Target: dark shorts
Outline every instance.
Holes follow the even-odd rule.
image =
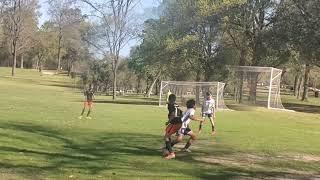
[[[167,125],[165,132],[167,133],[165,134],[170,136],[174,134],[181,128],[182,124],[180,123],[178,124],[171,124]]]
[[[206,113],[202,113],[202,117],[204,118],[209,117],[207,118],[213,117],[213,113],[208,114]]]

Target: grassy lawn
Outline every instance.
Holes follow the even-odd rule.
[[[318,113],[311,113],[270,111],[263,108],[253,108],[221,112],[217,113],[217,132],[215,136],[210,136],[208,122],[198,140],[191,148],[193,152],[189,154],[178,152],[175,160],[166,161],[161,156],[162,138],[167,109],[155,106],[157,99],[136,98],[132,97],[120,98],[118,103],[113,103],[110,97],[102,96],[97,96],[92,120],[77,120],[82,107],[83,96],[73,88],[73,81],[64,76],[41,76],[37,71],[23,70],[18,70],[16,79],[9,77],[10,69],[0,67],[0,179],[151,179],[239,179],[254,178],[258,179],[267,177],[297,179],[320,178],[320,117]],[[289,104],[294,100],[287,97],[285,102]],[[198,124],[193,122],[192,129],[196,130]],[[143,105],[146,100],[150,105]]]

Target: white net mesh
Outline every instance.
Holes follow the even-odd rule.
[[[163,106],[166,105],[168,96],[170,93],[168,94],[169,91],[177,96],[177,100],[176,102],[181,106],[185,106],[187,100],[192,99],[196,100],[197,105],[202,105],[206,92],[210,92],[215,100],[216,102],[216,109],[219,110],[224,110],[228,109],[225,104],[224,101],[224,90],[225,84],[220,82],[196,82],[174,81],[164,81],[162,82],[161,83],[161,88],[159,102],[159,106]]]
[[[240,66],[230,68],[231,75],[229,79],[228,84],[227,92],[233,95],[234,100],[244,104],[251,104],[266,107],[270,109],[284,109],[281,101],[280,90],[280,86],[282,70],[269,67]]]

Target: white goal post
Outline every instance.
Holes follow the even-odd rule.
[[[281,80],[282,70],[271,67],[244,66],[235,66],[230,68],[230,75],[228,81],[228,87],[226,91],[230,94],[232,94],[235,100],[241,103],[246,103],[254,105],[261,106],[265,107],[269,109],[285,110],[282,104],[280,93],[281,89]]]
[[[177,81],[163,81],[162,80],[160,89],[159,106],[163,106],[167,104],[168,93],[169,91],[177,96],[177,103],[181,106],[185,106],[186,101],[190,99],[194,99],[198,105],[202,105],[206,92],[210,92],[213,98],[215,99],[216,103],[216,109],[219,110],[226,110],[228,109],[224,102],[224,91],[225,83],[219,82],[197,82]]]

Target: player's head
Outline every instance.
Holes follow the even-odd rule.
[[[191,99],[187,101],[186,104],[186,105],[188,109],[191,108],[195,108],[196,103],[194,99]]]
[[[211,92],[206,92],[206,97],[207,99],[211,99],[212,97],[212,96]]]
[[[176,99],[176,95],[174,94],[170,94],[168,98],[168,103],[171,104],[175,103]]]

